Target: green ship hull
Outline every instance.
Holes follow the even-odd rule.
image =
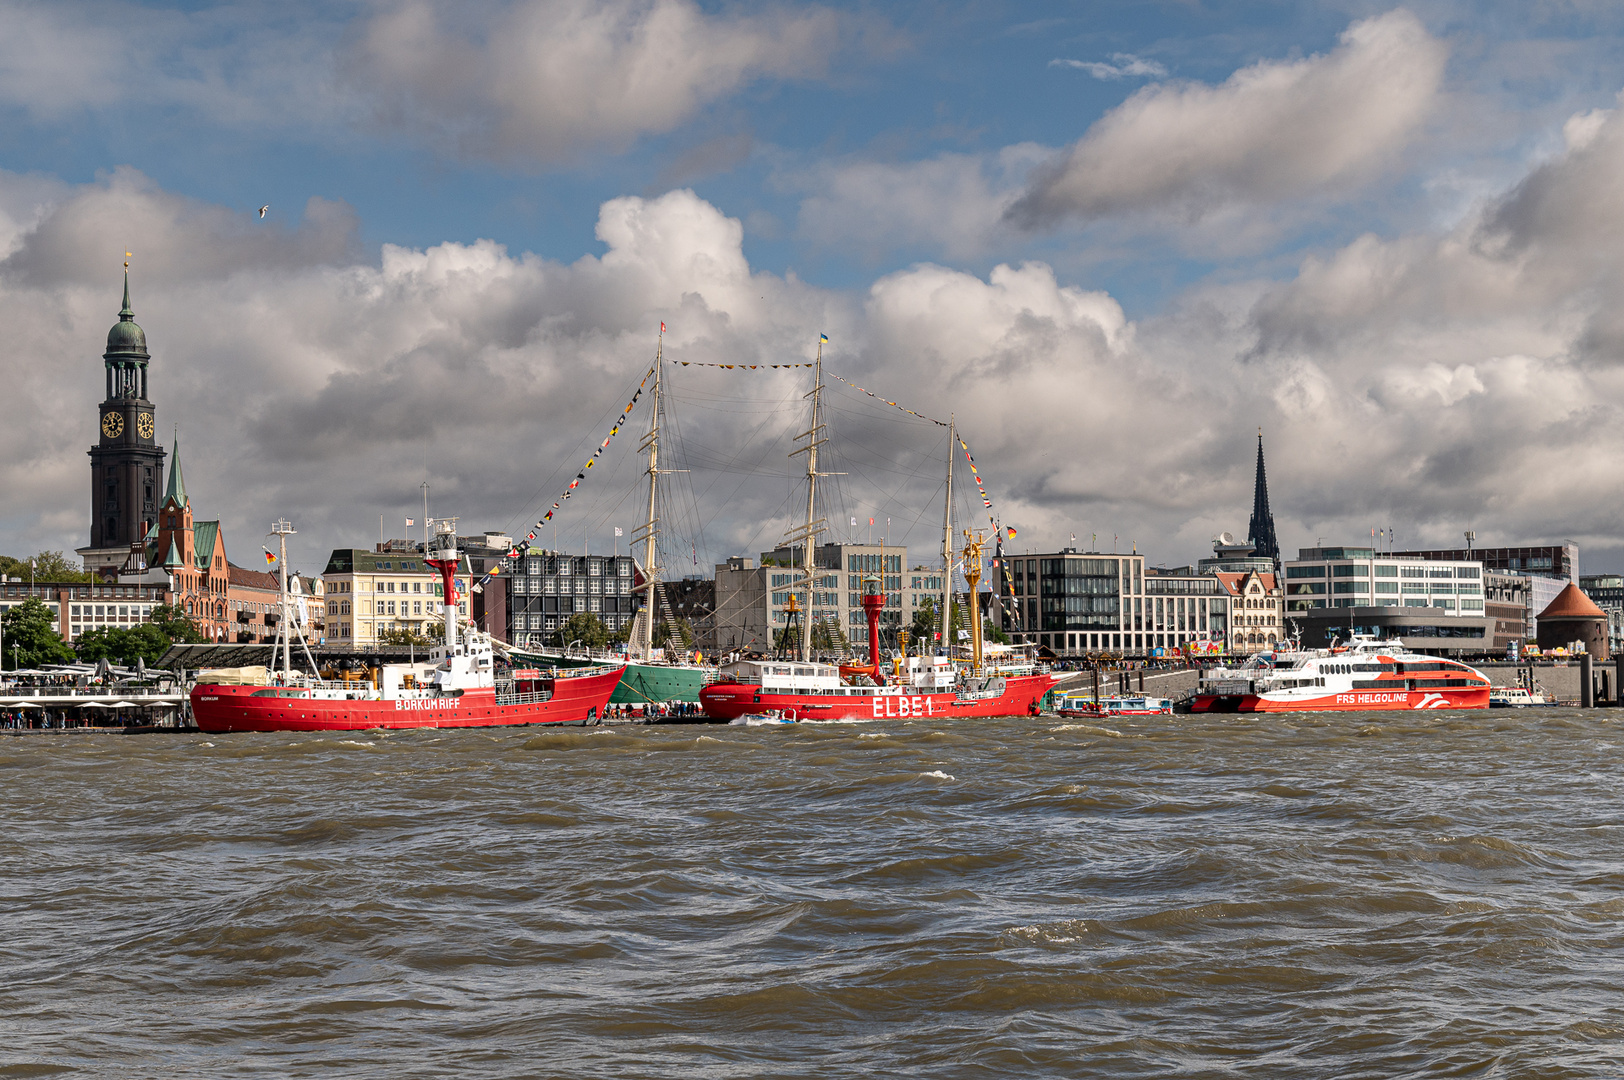
[[[698,703],[700,690],[714,672],[712,668],[658,664],[643,664],[632,662],[627,665],[620,682],[609,699],[610,704],[634,705],[674,701]],[[578,667],[605,663],[601,660],[520,651],[518,655],[534,659],[543,666]]]
[[[707,681],[709,670],[702,667],[628,664],[622,679],[609,700],[611,704],[640,704],[675,701],[698,703],[700,691]]]

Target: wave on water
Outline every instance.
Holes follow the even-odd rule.
[[[1615,1076],[1624,1037],[1616,991],[1624,880],[1621,728],[1602,711],[1552,710],[1511,723],[1487,711],[1440,720],[1368,715],[1182,717],[1177,724],[1060,724],[1050,720],[871,722],[857,731],[801,724],[770,738],[756,730],[656,726],[326,735],[20,737],[4,741],[6,932],[0,938],[0,1013],[6,1020],[0,1076],[68,1070],[91,1076],[213,1076],[234,1060],[263,1075],[532,1077],[539,1074],[796,1080],[872,1076],[1160,1079],[1166,1076]]]
[[[1077,723],[1068,723],[1055,726],[1047,729],[1052,732],[1080,731],[1091,734],[1095,734],[1112,738],[1135,738],[1136,736],[1126,734],[1118,730],[1093,725]]]

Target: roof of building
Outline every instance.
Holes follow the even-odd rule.
[[[1605,620],[1607,616],[1592,600],[1581,591],[1577,585],[1570,582],[1559,592],[1554,600],[1536,617],[1540,620],[1583,619],[1596,619]]]
[[[241,567],[227,562],[229,585],[278,592],[280,588],[276,575],[266,572]]]
[[[1272,573],[1263,573],[1255,571],[1250,571],[1245,573],[1216,571],[1212,575],[1217,578],[1230,595],[1239,595],[1242,584],[1247,578],[1255,575],[1264,589],[1268,591],[1276,588],[1276,576]]]
[[[340,548],[332,551],[322,573],[334,575],[353,573],[434,573],[426,564],[420,551],[379,552],[366,549]],[[457,572],[467,573],[466,563]]]
[[[198,521],[193,523],[193,549],[194,563],[198,569],[206,570],[210,568],[217,537],[220,531],[220,521]]]
[[[163,566],[177,566],[182,565],[183,561],[180,556],[173,536],[172,535],[168,553],[163,562]]]

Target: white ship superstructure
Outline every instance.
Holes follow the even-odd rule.
[[[1240,666],[1204,670],[1191,709],[1196,712],[1231,712],[1483,708],[1489,704],[1489,678],[1462,662],[1421,654],[1366,636],[1354,636],[1347,645],[1327,649],[1274,651],[1255,654]]]

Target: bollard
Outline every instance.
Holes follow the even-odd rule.
[[[1592,658],[1589,653],[1582,653],[1580,659],[1580,700],[1579,704],[1581,708],[1594,708],[1594,695]]]

